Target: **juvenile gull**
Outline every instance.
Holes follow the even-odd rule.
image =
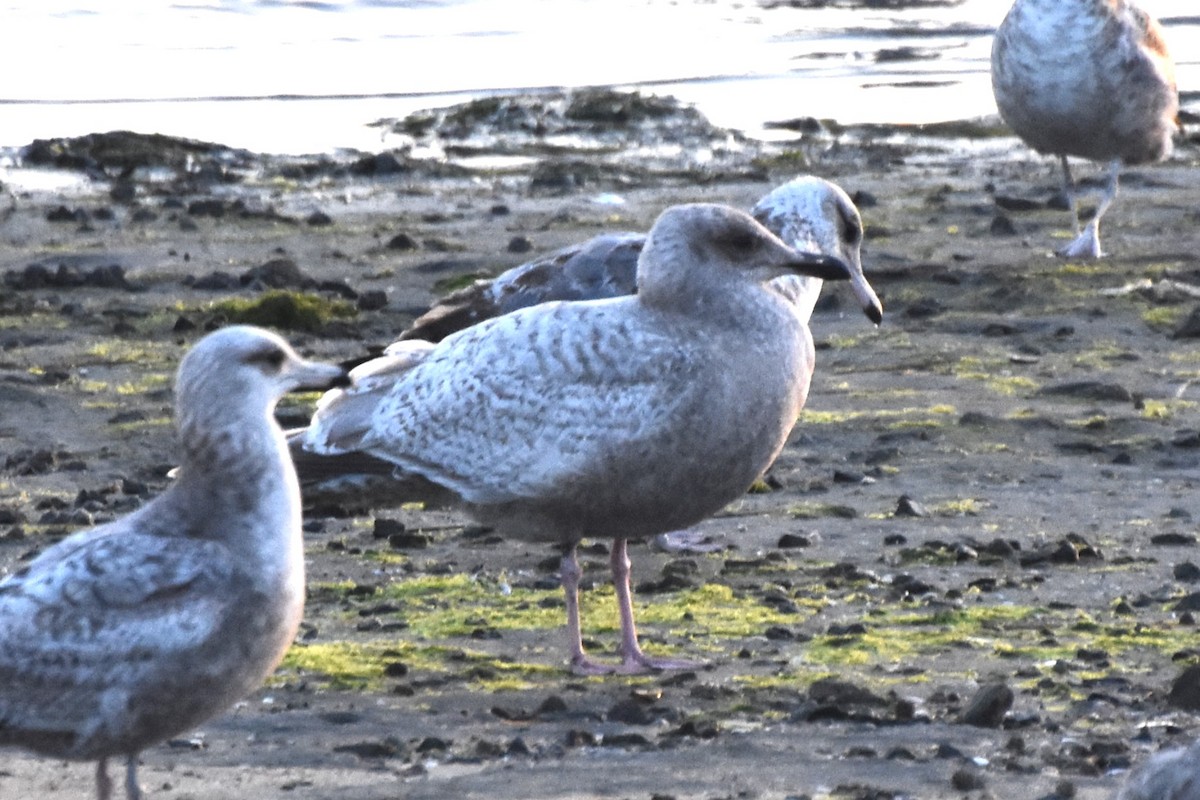
[[[1170,156],[1179,106],[1173,66],[1159,23],[1132,0],[1016,0],[995,34],[991,59],[993,91],[1001,116],[1020,138],[1037,151],[1060,157],[1077,237],[1060,254],[1069,257],[1102,257],[1098,224],[1117,194],[1120,166],[1160,161]],[[1074,184],[1068,164],[1068,155],[1109,163],[1108,183],[1094,215],[1081,233]]]
[[[743,493],[777,456],[805,400],[815,357],[807,325],[788,300],[765,284],[781,274],[796,273],[827,279],[848,279],[849,267],[834,257],[798,253],[744,213],[715,204],[675,206],[658,217],[638,260],[638,294],[603,300],[543,303],[477,324],[426,348],[416,362],[390,369],[393,359],[404,360],[407,347],[352,371],[356,387],[324,396],[306,434],[306,447],[323,454],[364,451],[453,491],[478,519],[515,538],[556,544],[561,550],[572,669],[584,674],[614,670],[589,659],[583,650],[579,621],[577,543],[584,537],[612,539],[611,562],[621,621],[621,672],[682,666],[645,655],[638,645],[632,610],[626,542],[693,525]]]
[[[492,281],[480,281],[448,296],[415,321],[387,351],[392,356],[358,372],[362,381],[368,369],[382,369],[379,380],[394,381],[396,373],[419,363],[433,348],[429,345],[458,330],[515,310],[555,300],[591,300],[631,294],[636,291],[637,260],[646,239],[645,233],[606,233],[507,270]],[[836,256],[851,266],[851,286],[866,316],[878,325],[882,318],[882,305],[863,274],[861,258],[863,222],[851,198],[838,185],[816,176],[800,176],[773,189],[756,203],[751,214],[786,243],[803,252]],[[360,451],[335,455],[316,455],[302,449],[303,432],[292,432],[292,448],[306,503],[313,507],[392,507],[418,501],[438,506],[454,502],[454,495],[419,475],[395,470],[393,464]],[[821,291],[820,279],[790,275],[776,278],[771,285],[795,302],[797,312],[806,322]],[[678,547],[681,535],[672,532],[661,539],[668,548]]]
[[[281,337],[253,327],[229,327],[204,337],[183,359],[176,380],[176,418],[183,453],[178,478],[161,496],[124,518],[66,538],[0,583],[0,745],[16,745],[59,758],[98,761],[96,780],[100,800],[112,797],[106,761],[115,755],[127,759],[126,792],[130,799],[142,797],[136,778],[137,756],[142,749],[192,728],[231,705],[261,683],[279,661],[294,636],[302,615],[304,588],[299,489],[283,435],[271,414],[280,395],[295,389],[346,385],[343,369],[301,360]]]

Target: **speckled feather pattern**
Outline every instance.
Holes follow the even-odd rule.
[[[658,223],[640,257],[639,295],[583,302],[547,303],[490,320],[447,338],[390,386],[380,383],[367,390],[373,398],[365,405],[359,388],[327,395],[309,428],[308,445],[320,452],[365,451],[455,490],[481,516],[520,538],[570,543],[582,537],[640,537],[693,524],[740,495],[776,456],[805,398],[813,366],[812,338],[788,302],[753,276],[707,242],[696,243],[698,223],[675,212]],[[792,253],[746,216],[727,209],[720,214],[736,218],[764,242],[763,254],[781,264]],[[374,402],[368,426],[338,419],[347,411],[360,415]],[[337,434],[356,430],[350,439]]]
[[[1031,147],[1046,154],[1069,155],[1100,161],[1121,160],[1128,165],[1161,160],[1170,154],[1179,106],[1172,65],[1159,24],[1131,0],[1017,0],[996,32],[992,55],[992,81],[997,104],[1004,121]]]
[[[59,757],[101,759],[114,755],[130,756],[147,746],[191,728],[227,707],[261,682],[291,643],[302,613],[304,585],[298,487],[282,435],[270,414],[280,394],[298,386],[326,387],[343,373],[339,368],[300,361],[281,339],[258,329],[232,328],[207,337],[187,354],[177,382],[177,416],[184,453],[178,480],[160,497],[120,520],[68,537],[0,583],[0,744],[16,744]],[[278,368],[262,357],[278,354]]]

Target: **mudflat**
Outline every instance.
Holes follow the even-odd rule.
[[[174,461],[170,384],[180,357],[209,327],[242,320],[275,327],[309,357],[351,362],[377,351],[447,290],[603,231],[645,230],[666,205],[710,200],[747,208],[771,187],[805,171],[837,181],[857,200],[867,228],[863,266],[886,306],[883,326],[872,327],[843,286],[827,285],[811,326],[819,349],[811,395],[784,453],[750,494],[698,528],[708,546],[681,553],[648,542],[631,547],[638,617],[648,651],[706,660],[705,669],[636,677],[577,678],[565,671],[563,615],[554,550],[500,539],[452,509],[322,504],[306,516],[309,596],[303,633],[270,683],[193,735],[144,752],[141,777],[150,798],[793,798],[1110,797],[1128,768],[1200,734],[1200,653],[1196,482],[1200,481],[1200,242],[1195,141],[1185,137],[1169,163],[1127,171],[1104,227],[1105,260],[1079,263],[1050,255],[1072,234],[1068,213],[1056,207],[1058,168],[987,123],[935,129],[853,128],[796,120],[796,139],[765,146],[707,126],[686,109],[613,95],[574,109],[499,101],[397,122],[414,137],[412,150],[288,160],[189,142],[122,135],[38,143],[26,164],[80,177],[59,190],[8,188],[0,206],[0,564],[9,571],[64,534],[121,515],[163,489]],[[58,798],[90,797],[93,769],[12,752],[2,754],[0,796]],[[585,640],[596,656],[612,655],[617,628],[604,541],[583,547]],[[285,425],[303,424],[315,395],[281,405]]]

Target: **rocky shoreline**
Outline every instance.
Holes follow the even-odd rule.
[[[793,141],[765,145],[713,127],[689,109],[658,98],[599,91],[548,98],[500,98],[386,123],[412,139],[397,151],[283,159],[166,137],[115,134],[31,143],[22,166],[78,174],[77,187],[55,193],[7,187],[0,212],[0,559],[10,570],[61,534],[124,513],[164,487],[172,460],[170,377],[183,351],[208,328],[239,320],[276,327],[309,356],[353,363],[385,345],[441,294],[604,230],[644,230],[665,205],[702,199],[747,207],[772,185],[809,171],[838,182],[856,198],[867,226],[863,265],[885,304],[885,324],[873,330],[844,295],[828,289],[813,323],[819,359],[810,401],[784,453],[757,491],[702,526],[713,552],[664,553],[643,545],[634,553],[636,598],[649,649],[708,659],[708,670],[637,678],[575,679],[558,662],[561,612],[554,552],[498,539],[451,511],[324,508],[307,519],[310,595],[304,633],[272,684],[192,738],[146,752],[142,776],[150,797],[781,798],[1110,797],[1126,769],[1200,734],[1200,554],[1194,521],[1200,454],[1196,143],[1192,130],[1168,164],[1128,172],[1106,225],[1107,260],[1072,264],[1048,255],[1069,231],[1053,168],[988,121],[932,129],[846,128],[812,119],[787,122]],[[7,752],[0,793],[78,798],[90,793],[91,769]],[[613,638],[603,545],[583,553],[594,648]],[[280,409],[285,424],[303,423],[313,398],[304,396]]]

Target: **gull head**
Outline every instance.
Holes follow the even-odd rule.
[[[250,326],[230,326],[209,334],[192,347],[181,362],[176,379],[177,414],[182,424],[213,414],[236,416],[269,414],[283,394],[300,389],[324,389],[348,384],[347,372],[340,367],[304,360],[282,337],[263,329]]]
[[[787,244],[800,251],[835,256],[850,266],[850,285],[865,315],[875,324],[880,324],[883,315],[882,304],[863,274],[861,252],[864,228],[858,209],[846,192],[834,183],[815,176],[800,176],[776,188],[762,198],[751,211],[752,215]]]

